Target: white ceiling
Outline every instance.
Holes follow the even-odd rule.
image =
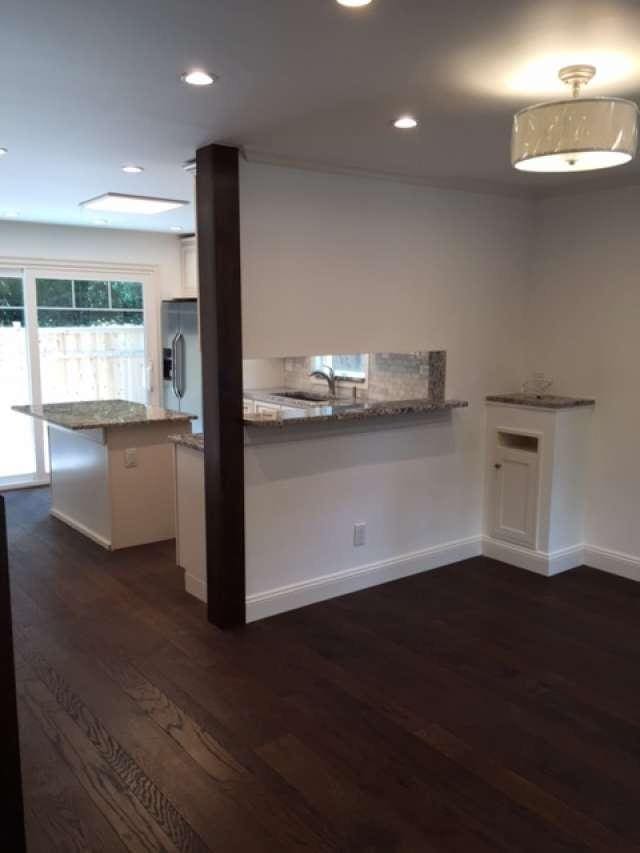
[[[593,175],[549,176],[518,173],[508,165],[511,114],[523,105],[566,93],[555,77],[558,66],[576,61],[596,63],[600,71],[588,91],[633,97],[640,92],[640,6],[637,2],[572,0],[374,0],[368,8],[346,9],[332,0],[11,0],[3,0],[0,22],[3,37],[0,55],[0,144],[10,151],[0,162],[0,217],[19,211],[22,220],[91,225],[101,218],[77,206],[82,200],[110,191],[192,199],[192,181],[180,166],[209,141],[245,146],[250,158],[398,175],[430,184],[517,194],[538,194],[640,182],[640,166],[632,165]],[[168,231],[173,224],[193,229],[192,204],[183,210],[152,217],[109,216],[111,226]],[[202,90],[180,83],[180,73],[197,65],[220,75],[218,84]],[[391,118],[408,110],[421,119],[419,130],[401,133],[389,127]],[[127,176],[119,169],[125,161],[144,165],[144,175]]]

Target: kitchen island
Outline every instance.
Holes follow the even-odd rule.
[[[172,446],[167,438],[171,434],[190,434],[193,415],[121,400],[107,400],[18,406],[12,407],[16,411],[46,422],[48,431],[52,503],[51,515],[108,549],[114,550],[173,538],[175,534],[175,484]]]

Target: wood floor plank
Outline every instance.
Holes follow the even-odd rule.
[[[26,703],[22,702],[21,710],[21,739],[30,746],[24,752],[23,768],[27,816],[27,830],[29,835],[33,834],[28,846],[30,853],[48,853],[52,851],[72,851],[79,853],[123,853],[126,849],[114,830],[77,781],[67,765],[61,761],[60,756]]]
[[[506,764],[544,786],[560,798],[568,798],[579,810],[594,814],[615,831],[638,839],[637,824],[633,819],[634,783],[638,776],[637,764],[630,760],[621,761],[617,743],[612,740],[607,751],[591,747],[585,750],[585,740],[574,736],[571,726],[552,722],[531,703],[527,695],[505,693],[503,686],[492,682],[487,684],[468,668],[448,667],[417,651],[397,644],[398,636],[390,627],[381,632],[362,628],[355,632],[352,624],[340,628],[335,619],[330,630],[319,637],[323,649],[326,641],[345,649],[341,656],[347,658],[347,669],[357,666],[360,677],[366,674],[374,691],[384,677],[388,688],[395,698],[395,706],[386,705],[392,719],[406,717],[408,729],[439,720],[444,726],[455,721],[462,736],[480,744],[488,742]],[[617,797],[602,798],[602,786],[605,779],[607,785],[616,784]],[[464,655],[473,659],[474,651],[467,650]],[[365,651],[373,652],[368,664]],[[482,709],[474,714],[469,713],[470,708]],[[310,614],[306,619],[313,623],[314,617]],[[349,663],[351,653],[354,657],[353,666]]]
[[[228,742],[232,740],[237,744],[244,743],[244,749],[236,746],[235,753],[251,774],[250,779],[245,776],[233,787],[234,795],[242,799],[246,807],[259,814],[262,820],[268,818],[271,831],[282,838],[282,849],[334,850],[339,846],[336,834],[319,813],[302,798],[297,790],[292,787],[252,750],[255,745],[264,743],[264,736],[257,736],[252,720],[247,724],[246,698],[239,696],[236,701],[227,694],[223,701],[216,692],[214,676],[210,673],[196,672],[187,660],[176,661],[173,656],[169,662],[146,659],[138,663],[152,679],[181,707],[186,708],[194,719],[200,720],[203,727],[216,732],[219,739]],[[203,683],[207,684],[207,675],[213,682],[209,690],[203,690]],[[277,731],[282,731],[282,719]]]
[[[178,851],[189,848],[176,846],[173,842],[157,825],[141,806],[138,800],[118,783],[118,779],[111,766],[101,758],[89,740],[81,736],[71,719],[62,713],[44,684],[34,681],[25,681],[19,686],[21,697],[38,720],[51,741],[55,744],[67,766],[71,768],[87,793],[113,826],[127,849],[133,853],[149,853],[159,850]]]
[[[120,685],[125,693],[165,732],[177,743],[216,781],[221,782],[237,779],[247,772],[244,767],[217,741],[213,735],[196,722],[138,670],[130,664],[110,658],[100,662],[109,675]]]
[[[113,736],[102,722],[72,690],[56,670],[32,647],[27,647],[25,654],[30,665],[66,715],[76,726],[90,743],[99,757],[106,763],[123,786],[133,795],[167,839],[170,847],[180,851],[205,851],[207,848],[175,806],[144,772],[132,757]]]
[[[48,490],[13,492],[7,499],[22,750],[24,754],[29,853],[57,851],[177,851],[243,853],[303,851],[442,851],[446,853],[632,853],[640,849],[637,801],[640,763],[640,586],[584,568],[550,580],[481,557],[269,619],[236,632],[221,633],[206,623],[203,605],[184,593],[182,572],[175,566],[173,542],[109,553],[48,516]]]
[[[266,744],[259,749],[259,754],[321,811],[331,815],[331,819],[343,837],[343,848],[348,850],[393,851],[410,851],[423,850],[428,853],[435,849],[424,835],[389,811],[382,801],[377,801],[375,810],[371,808],[370,798],[359,788],[331,771],[321,759],[305,744],[293,735]]]
[[[153,777],[181,810],[192,826],[213,850],[234,851],[284,849],[334,849],[331,840],[316,819],[296,806],[296,798],[289,792],[278,792],[283,796],[274,796],[271,787],[263,790],[258,779],[249,778],[244,771],[233,785],[234,776],[222,781],[213,779],[191,755],[141,710],[132,713],[133,701],[120,689],[114,690],[114,683],[103,679],[100,673],[112,667],[97,666],[98,652],[88,626],[83,625],[81,634],[75,634],[79,627],[64,623],[64,642],[58,631],[56,637],[33,628],[21,634],[23,651],[45,657],[70,680],[75,691],[84,690],[101,716],[109,720],[110,729],[136,760],[147,777]],[[222,747],[238,768],[246,767],[255,776],[256,769],[247,753],[241,751],[242,762],[235,761],[228,749]],[[212,728],[205,719],[201,731]],[[206,784],[216,781],[215,787]]]
[[[595,850],[621,853],[631,850],[630,845],[584,814],[573,810],[558,798],[549,794],[527,779],[474,750],[450,732],[436,723],[415,733],[418,737],[467,770],[477,775],[518,804],[560,828],[563,832],[571,834],[576,840]]]

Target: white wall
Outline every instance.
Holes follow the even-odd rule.
[[[99,261],[103,262],[147,264],[157,266],[156,280],[158,285],[160,298],[169,298],[181,295],[180,239],[172,235],[110,229],[88,228],[17,222],[0,222],[0,257],[26,257],[60,261]]]
[[[602,549],[623,552],[640,561],[640,525],[637,520],[640,503],[640,455],[639,448],[640,401],[638,371],[640,360],[640,242],[637,231],[640,220],[640,187],[546,200],[537,204],[533,270],[527,315],[527,370],[541,370],[554,379],[554,392],[595,397],[586,534],[587,544]]]
[[[316,577],[478,536],[482,529],[484,395],[517,388],[523,378],[525,293],[529,258],[530,206],[518,200],[426,188],[367,178],[328,175],[257,164],[241,165],[241,202],[244,347],[245,359],[327,352],[446,350],[448,354],[447,396],[468,399],[472,407],[423,427],[256,448],[247,451],[247,531],[248,591],[254,595]],[[359,520],[369,523],[369,544],[364,548],[352,548],[352,525]]]
[[[475,416],[480,416],[480,403],[486,393],[515,389],[522,382],[525,292],[529,267],[530,205],[518,200],[414,186],[389,181],[301,171],[253,163],[241,163],[241,226],[243,293],[243,342],[245,359],[330,352],[407,351],[445,349],[448,355],[448,395],[472,400]]]

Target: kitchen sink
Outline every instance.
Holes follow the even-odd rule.
[[[282,392],[277,395],[284,398],[322,404],[328,404],[332,402],[330,398],[325,395],[304,391],[292,391]]]

